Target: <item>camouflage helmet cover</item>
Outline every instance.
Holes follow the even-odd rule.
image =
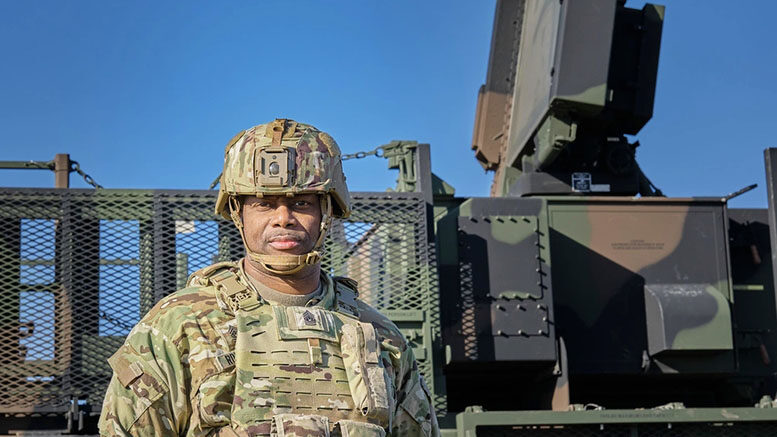
[[[273,122],[253,127],[236,135],[226,147],[224,165],[215,212],[230,219],[228,201],[231,196],[250,195],[271,195],[313,193],[332,196],[332,217],[345,218],[351,213],[350,198],[342,168],[340,149],[332,137],[310,125],[287,119],[277,119]]]

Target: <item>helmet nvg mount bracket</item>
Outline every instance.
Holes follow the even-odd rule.
[[[240,232],[248,256],[276,275],[289,275],[300,271],[304,266],[318,263],[320,259],[320,249],[333,218],[347,218],[351,213],[350,198],[342,168],[341,153],[333,137],[312,126],[287,119],[277,119],[270,123],[259,125],[239,133],[227,144],[219,192],[215,207],[215,212],[233,221]],[[321,198],[321,223],[319,237],[310,253],[299,255],[273,255],[254,252],[247,245],[240,212],[242,196],[286,195],[292,196],[297,194],[319,194]]]

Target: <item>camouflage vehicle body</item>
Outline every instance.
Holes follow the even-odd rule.
[[[356,278],[366,286],[360,298],[388,315],[407,338],[432,391],[446,435],[536,434],[561,435],[670,435],[680,430],[715,435],[771,435],[777,419],[774,403],[759,398],[774,391],[775,309],[769,219],[775,210],[730,210],[723,199],[690,199],[552,196],[528,198],[455,198],[449,186],[429,172],[428,146],[402,142],[390,162],[411,162],[415,178],[402,181],[418,191],[386,193],[354,193],[354,217],[335,224],[326,245],[325,268]],[[4,432],[23,429],[53,429],[92,432],[111,372],[106,359],[125,342],[121,322],[141,315],[175,288],[184,288],[190,270],[213,260],[239,258],[241,239],[229,221],[213,216],[214,191],[187,192],[179,191],[2,189],[0,193],[3,274],[8,283],[3,311],[5,335],[0,344],[5,353],[1,377],[7,388],[0,397]],[[114,254],[122,246],[138,257],[125,270],[141,277],[138,285],[127,275],[115,276],[123,261]],[[48,259],[56,269],[52,285],[29,285],[43,280],[27,266],[41,264]],[[120,235],[131,225],[136,227],[137,241]],[[561,411],[584,404],[595,411]],[[777,157],[777,150],[769,149],[770,162]]]
[[[775,224],[773,199],[768,210],[731,210],[725,202],[738,193],[717,198],[665,198],[641,170],[636,159],[637,142],[629,141],[652,116],[664,7],[648,4],[640,10],[627,8],[625,2],[504,0],[498,1],[486,84],[480,89],[472,146],[482,167],[495,173],[491,199],[439,200],[446,208],[436,214],[440,258],[442,329],[445,351],[448,410],[460,411],[456,423],[458,435],[772,435],[777,429],[777,416],[773,411],[776,384],[771,356],[777,348],[773,267],[774,232],[770,241],[767,229]],[[774,149],[766,151],[767,183],[772,191]],[[500,384],[516,389],[496,392],[489,389]]]
[[[446,377],[449,410],[460,411],[454,425],[461,435],[771,435],[777,425],[774,405],[774,327],[777,323],[768,221],[774,210],[739,210],[727,208],[724,199],[558,197],[469,199],[448,209],[439,221],[441,289],[455,286],[459,294],[443,299],[443,341],[454,350],[448,351]],[[489,389],[498,384],[517,388],[510,392]],[[505,234],[506,225],[524,229]],[[486,267],[469,262],[488,258]],[[474,220],[498,225],[473,226]]]

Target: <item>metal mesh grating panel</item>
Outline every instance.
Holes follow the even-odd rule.
[[[555,437],[688,437],[741,437],[772,436],[777,435],[777,423],[771,422],[735,422],[733,423],[696,423],[616,424],[594,425],[590,424],[570,425],[555,425],[551,426],[537,425],[509,426],[476,426],[476,436],[481,437],[511,437],[532,436]]]
[[[335,223],[325,246],[326,255],[322,267],[335,275],[349,276],[359,282],[360,297],[369,304],[382,309],[426,309],[425,302],[429,297],[414,291],[428,289],[428,279],[429,256],[426,238],[425,207],[418,199],[384,197],[366,198],[354,195],[354,213],[348,221],[339,221]]]
[[[231,223],[212,214],[216,193],[212,191],[161,191],[0,189],[0,387],[0,413],[63,413],[75,402],[88,402],[97,412],[112,371],[105,360],[120,346],[128,332],[158,299],[182,287],[190,273],[213,262],[241,258],[243,251],[239,234]],[[353,193],[354,213],[349,220],[337,222],[327,241],[323,268],[333,274],[351,277],[359,281],[363,299],[381,310],[423,310],[432,326],[430,333],[438,339],[437,278],[433,247],[429,242],[425,200],[417,193]],[[432,363],[422,351],[432,341],[423,337],[415,340],[423,373],[432,380]]]

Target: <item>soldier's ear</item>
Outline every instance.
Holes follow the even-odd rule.
[[[247,196],[243,195],[239,195],[241,196],[237,196],[236,206],[238,209],[238,213],[242,222],[244,219],[244,212],[245,208],[244,208]]]
[[[234,221],[234,213],[236,213],[242,224],[244,219],[243,214],[245,199],[245,195],[234,195],[229,197],[227,206]]]

